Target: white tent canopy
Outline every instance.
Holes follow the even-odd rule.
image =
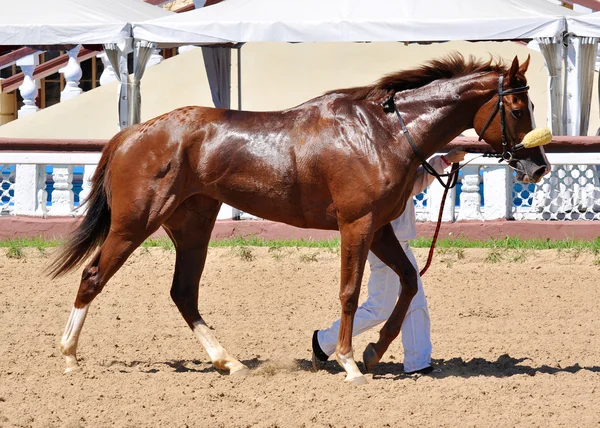
[[[121,43],[131,36],[131,22],[163,17],[173,13],[137,0],[17,0],[4,5],[0,18],[0,45],[52,45]]]
[[[567,18],[567,23],[569,32],[577,36],[594,37],[600,37],[600,12],[594,12],[596,13],[584,14],[586,15],[572,16]]]
[[[119,126],[123,128],[139,121],[140,107],[139,80],[143,74],[147,60],[154,46],[147,43],[138,43],[135,47],[136,60],[134,66],[134,77],[130,79],[127,64],[126,54],[131,51],[132,22],[168,16],[174,13],[138,0],[19,0],[6,7],[0,15],[0,45],[19,46],[39,46],[95,44],[103,44],[109,61],[114,69],[120,83],[119,90]]]
[[[563,34],[566,24],[564,16],[573,12],[544,0],[421,0],[417,1],[363,0],[314,0],[292,1],[270,0],[227,0],[218,4],[185,13],[147,21],[134,23],[133,34],[135,38],[165,44],[197,44],[206,43],[271,41],[296,42],[342,41],[347,42],[383,41],[507,40],[553,37]]]

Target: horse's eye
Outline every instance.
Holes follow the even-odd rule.
[[[523,111],[521,110],[512,110],[511,112],[512,116],[516,119],[518,119],[522,117]]]

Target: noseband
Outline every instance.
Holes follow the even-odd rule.
[[[500,120],[503,154],[489,154],[488,157],[498,157],[507,162],[510,162],[513,158],[513,152],[522,149],[524,146],[515,143],[510,132],[509,133],[506,127],[506,116],[503,99],[506,96],[518,93],[528,92],[529,86],[525,86],[503,90],[503,82],[504,76],[500,75],[499,77],[498,94],[498,100],[494,109],[480,132],[478,141],[482,141],[485,132],[498,112],[500,113]],[[510,146],[509,148],[508,140],[510,140]]]

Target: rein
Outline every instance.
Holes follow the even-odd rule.
[[[445,203],[447,195],[449,189],[455,186],[458,178],[458,172],[460,168],[458,163],[452,163],[451,175],[448,179],[447,185],[445,188],[442,198],[437,222],[433,237],[431,246],[429,250],[428,257],[425,265],[420,272],[420,276],[423,276],[429,268],[432,261],[435,247],[436,243],[439,233],[441,225]]]

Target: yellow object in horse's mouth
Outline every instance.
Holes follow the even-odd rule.
[[[552,134],[549,128],[536,128],[525,135],[525,136],[520,144],[524,148],[531,148],[545,145],[552,141]]]

